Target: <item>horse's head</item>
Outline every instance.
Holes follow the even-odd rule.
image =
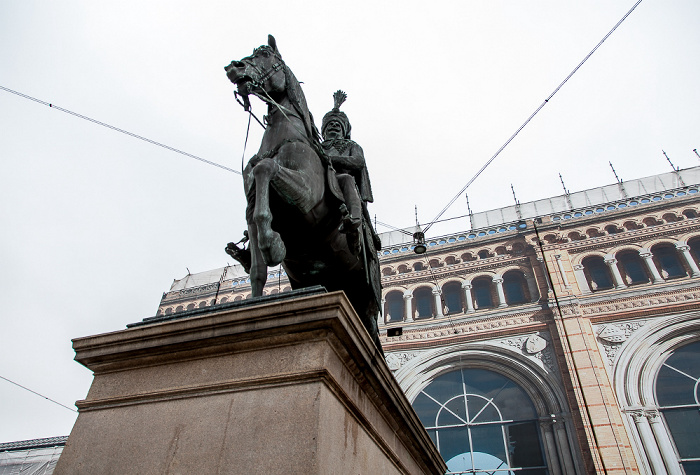
[[[274,37],[269,34],[268,39],[268,45],[264,45],[255,49],[252,55],[244,58],[239,61],[232,61],[225,69],[228,79],[238,86],[238,92],[245,97],[250,93],[255,91],[262,92],[272,95],[276,92],[284,91],[286,79],[283,72],[285,65],[278,51]]]

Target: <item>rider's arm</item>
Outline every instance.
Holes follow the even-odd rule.
[[[331,156],[333,164],[341,168],[356,171],[362,170],[366,166],[363,151],[359,145],[353,142],[348,151],[348,155],[341,156],[337,155]]]

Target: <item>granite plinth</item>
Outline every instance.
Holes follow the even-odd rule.
[[[185,319],[152,324],[73,340],[77,361],[94,371],[94,380],[85,400],[78,401],[79,414],[54,474],[253,474],[257,473],[324,474],[444,474],[446,466],[344,294],[337,292],[241,308],[220,309]]]

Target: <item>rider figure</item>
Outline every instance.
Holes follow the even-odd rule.
[[[324,116],[321,130],[323,137],[322,148],[330,160],[335,170],[345,203],[341,208],[344,215],[340,230],[354,240],[358,239],[357,245],[359,246],[359,234],[363,215],[370,230],[377,249],[379,249],[378,237],[371,226],[371,222],[367,208],[367,202],[373,202],[372,190],[362,148],[355,142],[350,139],[351,125],[345,113],[339,110],[340,105],[344,102],[347,96],[344,92],[339,90],[334,95],[334,108]]]

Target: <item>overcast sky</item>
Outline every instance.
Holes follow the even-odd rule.
[[[364,148],[376,200],[369,210],[378,220],[400,228],[413,225],[415,205],[422,224],[431,220],[633,5],[635,0],[546,1],[542,0],[309,2],[61,1],[3,0],[0,4],[0,85],[239,170],[248,119],[236,102],[222,67],[249,54],[272,33],[284,58],[303,85],[310,108],[318,121],[332,106],[332,93],[340,88],[349,94],[343,109],[352,121],[352,138]],[[162,294],[177,277],[226,265],[225,244],[242,236],[245,201],[239,176],[0,90],[0,224],[0,277],[2,324],[0,331],[0,375],[69,406],[86,396],[93,375],[72,359],[71,338],[124,329],[126,324],[154,315]],[[521,202],[562,194],[559,172],[572,192],[615,182],[608,160],[624,180],[670,171],[661,149],[681,168],[698,165],[700,80],[700,3],[695,0],[645,0],[467,191],[474,212],[512,205],[511,183]],[[69,434],[77,415],[0,379],[0,442]],[[253,122],[246,159],[257,151],[262,130]],[[444,217],[465,215],[467,202],[461,196]],[[428,236],[468,227],[467,220],[456,220],[450,229],[436,225]],[[262,104],[253,102],[257,115],[264,115]]]

